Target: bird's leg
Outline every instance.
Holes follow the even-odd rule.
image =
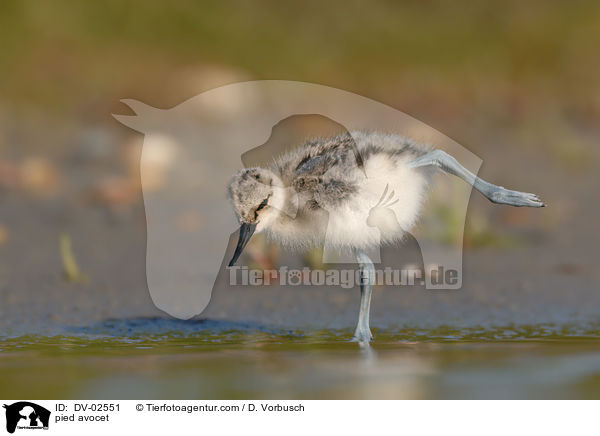
[[[359,263],[361,281],[360,284],[361,296],[359,317],[353,340],[362,344],[369,343],[373,336],[372,336],[369,325],[369,319],[371,296],[372,287],[375,280],[375,273],[374,266],[371,260],[364,251],[358,249],[355,253],[356,258]]]
[[[427,166],[436,166],[448,173],[458,177],[470,184],[492,202],[499,204],[505,204],[519,207],[523,206],[532,207],[543,207],[546,205],[534,194],[527,193],[516,191],[508,190],[502,187],[494,185],[476,176],[460,164],[455,158],[441,150],[433,150],[411,161],[407,164],[409,168],[413,168]]]

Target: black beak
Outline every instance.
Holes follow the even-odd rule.
[[[243,251],[244,248],[247,244],[254,232],[257,224],[252,224],[242,223],[240,229],[238,242],[233,256],[231,260],[228,265],[230,267],[234,265]]]

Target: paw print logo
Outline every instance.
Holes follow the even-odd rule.
[[[301,284],[302,280],[302,275],[300,271],[298,270],[290,270],[288,274],[288,284],[295,286]]]

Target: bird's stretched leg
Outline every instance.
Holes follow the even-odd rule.
[[[373,337],[370,330],[369,319],[371,296],[372,287],[375,280],[375,272],[373,264],[371,260],[364,251],[358,249],[355,253],[356,258],[359,263],[361,281],[360,285],[361,293],[360,310],[358,322],[353,339],[354,340],[362,344],[366,343],[368,344]]]
[[[433,150],[407,163],[408,167],[413,168],[427,166],[436,166],[448,173],[458,177],[470,184],[492,202],[500,204],[505,204],[519,207],[523,206],[532,207],[544,207],[545,205],[538,197],[537,195],[533,194],[510,190],[492,184],[476,176],[460,164],[455,158],[441,150]]]

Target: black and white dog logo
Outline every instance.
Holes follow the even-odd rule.
[[[2,406],[6,409],[6,428],[9,433],[14,433],[17,428],[22,429],[48,429],[50,416],[51,412],[45,408],[31,402],[22,401],[7,405]]]

